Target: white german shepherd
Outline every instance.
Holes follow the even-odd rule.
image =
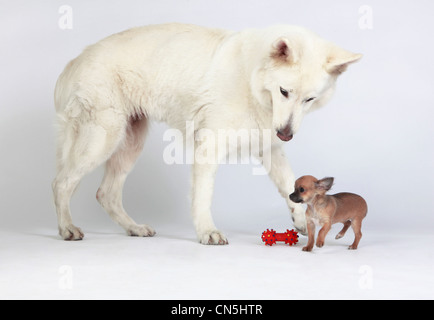
[[[142,149],[149,120],[163,121],[185,133],[185,121],[193,121],[196,129],[244,129],[272,130],[270,149],[271,159],[269,175],[290,208],[295,228],[304,234],[306,229],[303,207],[288,200],[293,191],[294,176],[282,150],[283,141],[289,141],[298,130],[304,114],[325,104],[332,95],[337,77],[352,63],[358,61],[362,56],[344,50],[303,28],[291,26],[277,26],[264,29],[233,32],[180,24],[166,24],[135,28],[110,36],[86,48],[82,54],[68,64],[58,80],[55,91],[55,102],[59,131],[57,155],[57,174],[52,184],[58,219],[59,233],[66,240],[82,240],[84,233],[73,224],[70,212],[70,199],[83,176],[105,162],[105,175],[96,197],[108,214],[132,236],[152,236],[156,233],[150,226],[137,224],[125,211],[122,204],[122,190],[126,177],[133,167]],[[218,165],[218,161],[212,163],[194,163],[192,169],[192,217],[199,241],[204,244],[227,244],[227,238],[215,227],[210,211],[215,173]],[[196,139],[196,144],[205,144],[207,139]]]

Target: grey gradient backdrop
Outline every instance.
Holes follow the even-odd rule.
[[[201,1],[197,0],[121,1],[0,1],[0,229],[28,230],[43,228],[58,232],[50,185],[55,173],[55,141],[53,92],[56,79],[68,61],[78,55],[84,47],[108,35],[135,26],[175,21],[236,30],[253,27],[262,27],[281,23],[303,25],[347,49],[365,54],[363,60],[350,68],[339,80],[335,97],[327,106],[306,116],[299,132],[285,148],[296,176],[307,174],[336,177],[334,191],[350,191],[362,194],[369,202],[369,215],[365,227],[385,231],[391,228],[430,232],[434,221],[433,129],[434,101],[432,45],[434,3],[430,1],[312,1],[271,0],[261,1],[243,0]],[[163,124],[153,124],[140,161],[127,181],[124,193],[125,208],[138,222],[151,224],[158,231],[158,226],[175,223],[191,226],[189,211],[189,165],[167,166],[161,156],[167,143],[161,138],[167,127]],[[218,170],[213,207],[217,227],[255,233],[265,227],[291,226],[287,207],[267,176],[252,176],[250,165],[224,165]],[[73,219],[85,231],[123,232],[106,215],[95,200],[95,194],[102,176],[101,168],[85,178],[72,201]],[[59,7],[66,4],[73,8],[73,30],[63,30],[58,27]],[[362,30],[359,26],[361,5],[371,5],[373,12],[373,30]]]

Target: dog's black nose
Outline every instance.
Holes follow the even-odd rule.
[[[303,201],[302,198],[301,198],[294,193],[289,195],[290,200],[296,203],[301,203]]]
[[[291,140],[293,138],[293,134],[291,126],[289,124],[285,126],[285,127],[278,130],[277,131],[277,135],[281,140],[286,142]]]
[[[291,134],[287,135],[282,132],[279,130],[278,132],[277,130],[277,135],[281,140],[286,142],[291,140],[293,138],[293,134]]]

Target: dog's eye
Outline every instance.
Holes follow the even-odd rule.
[[[301,193],[302,193],[306,190],[302,187],[301,186],[299,190],[300,192]]]
[[[281,93],[284,97],[288,98],[289,94],[289,92],[281,87],[280,86],[280,91]]]
[[[307,99],[306,98],[305,103],[307,103],[312,101],[317,98],[314,97],[312,97]]]

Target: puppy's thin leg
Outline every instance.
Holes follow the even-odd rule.
[[[329,221],[327,224],[326,222],[320,230],[318,234],[316,245],[316,246],[320,248],[323,247],[326,235],[327,235],[331,228],[331,224]]]
[[[308,252],[312,251],[315,241],[315,224],[309,219],[307,223],[308,237],[308,242],[306,246],[302,248],[302,251],[306,251]]]
[[[83,176],[90,172],[106,160],[116,148],[122,134],[119,130],[114,130],[110,131],[105,127],[96,124],[91,121],[80,121],[72,119],[68,122],[64,123],[63,134],[63,138],[59,141],[58,160],[58,172],[52,184],[54,197],[58,219],[59,234],[66,240],[81,240],[84,236],[80,228],[73,225],[69,206],[71,197]]]
[[[122,192],[125,180],[128,174],[132,169],[143,148],[144,140],[146,134],[147,124],[147,118],[133,119],[129,121],[126,130],[126,136],[115,153],[110,158],[106,163],[105,174],[102,183],[97,192],[97,199],[112,219],[126,230],[128,235],[135,236],[152,236],[156,233],[152,228],[146,225],[138,225],[125,211],[122,204]]]
[[[336,235],[335,239],[339,239],[343,237],[348,229],[351,225],[351,221],[349,220],[344,223],[344,226],[340,232]]]
[[[348,249],[352,250],[356,250],[358,247],[359,242],[362,236],[361,228],[362,222],[362,221],[358,219],[354,219],[351,223],[351,226],[355,234],[355,239],[353,243]]]
[[[192,216],[197,235],[200,243],[205,244],[220,244],[218,245],[228,244],[226,237],[219,231],[215,227],[211,214],[211,206],[215,175],[218,165],[219,164],[201,164],[194,162],[192,170]]]
[[[277,187],[279,192],[286,201],[292,215],[292,219],[294,223],[294,227],[301,233],[306,236],[306,225],[305,210],[301,204],[294,203],[289,199],[289,195],[294,191],[294,186],[295,178],[291,168],[289,164],[282,148],[278,147],[279,148],[272,148],[271,155],[271,165],[269,169],[269,175],[271,179]]]

